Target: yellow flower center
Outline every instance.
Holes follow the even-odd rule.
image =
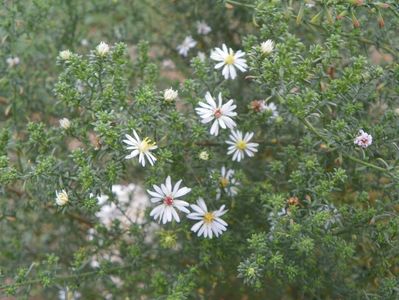
[[[214,221],[214,216],[212,212],[208,212],[204,215],[203,219],[206,224],[212,223],[213,219]]]
[[[245,141],[241,140],[236,143],[236,147],[240,150],[243,150],[247,148],[247,143]]]
[[[235,58],[233,54],[230,54],[226,56],[225,60],[224,60],[226,64],[230,65],[234,64],[235,60]]]
[[[219,181],[220,187],[225,188],[228,186],[229,182],[229,180],[225,177],[220,177]]]
[[[147,137],[140,143],[139,148],[140,152],[147,152],[151,147],[156,145],[156,143],[151,141],[151,139]]]

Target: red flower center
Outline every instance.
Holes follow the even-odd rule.
[[[173,205],[173,198],[169,196],[166,196],[163,201],[165,205],[169,205],[167,206]]]
[[[363,138],[362,140],[361,138],[361,143],[363,144],[367,144],[368,143],[368,139],[367,138]]]
[[[222,112],[221,112],[220,108],[217,108],[214,113],[215,118],[220,118],[222,116]]]

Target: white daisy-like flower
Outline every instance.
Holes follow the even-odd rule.
[[[157,149],[156,143],[151,141],[147,136],[142,141],[135,130],[133,130],[134,138],[128,134],[125,135],[126,139],[122,141],[127,144],[127,149],[133,151],[124,158],[129,159],[136,157],[138,154],[139,158],[139,162],[144,168],[146,163],[145,159],[146,157],[151,165],[154,165],[156,158],[150,151]]]
[[[219,237],[227,228],[228,224],[223,220],[220,217],[224,215],[228,210],[224,210],[225,206],[226,205],[222,205],[219,209],[215,211],[209,212],[205,203],[203,199],[200,198],[197,200],[197,204],[191,204],[190,207],[195,211],[187,215],[187,218],[200,221],[193,225],[191,229],[193,232],[197,232],[198,237],[203,236],[212,239],[213,235]]]
[[[222,73],[226,80],[230,78],[235,79],[237,75],[236,68],[240,70],[241,72],[245,72],[248,67],[246,63],[246,59],[242,58],[245,56],[245,52],[239,50],[235,52],[230,48],[228,49],[224,43],[221,48],[215,48],[211,53],[211,59],[220,62],[215,65],[215,69],[219,69],[223,67]]]
[[[206,124],[213,121],[213,123],[210,130],[210,134],[217,136],[219,132],[219,126],[224,129],[228,128],[230,129],[235,128],[236,124],[232,118],[238,114],[234,110],[236,109],[236,105],[232,103],[235,101],[231,98],[227,103],[223,104],[222,101],[222,96],[219,92],[218,99],[218,105],[215,101],[209,92],[206,92],[205,98],[207,103],[203,102],[199,102],[199,107],[195,108],[196,112],[202,118],[201,123]]]
[[[279,114],[277,110],[277,106],[272,102],[271,102],[268,104],[267,105],[264,101],[263,104],[261,107],[261,111],[263,112],[267,112],[271,113],[271,118],[273,119],[279,116]]]
[[[186,187],[179,188],[182,181],[183,180],[179,180],[172,188],[171,178],[169,175],[166,179],[165,184],[161,184],[161,186],[153,185],[154,191],[147,190],[147,192],[153,197],[149,200],[153,203],[162,203],[157,206],[150,212],[150,216],[154,217],[155,221],[157,219],[164,224],[170,222],[171,222],[173,218],[176,222],[180,222],[180,218],[176,210],[177,209],[180,211],[187,213],[191,212],[185,207],[189,206],[189,203],[178,199],[191,191],[191,189]]]
[[[10,57],[6,59],[6,61],[8,65],[10,68],[14,67],[20,63],[20,61],[19,57]]]
[[[164,100],[168,102],[175,101],[178,96],[178,91],[174,90],[171,88],[164,90]]]
[[[218,201],[221,197],[222,191],[226,193],[229,197],[234,197],[238,192],[238,185],[240,184],[234,177],[234,175],[235,171],[231,169],[226,169],[224,165],[221,169],[220,176],[218,182],[218,186],[216,198]]]
[[[178,45],[177,48],[179,54],[185,57],[188,55],[188,52],[190,49],[195,47],[197,43],[191,36],[187,36],[182,43],[183,44]]]
[[[367,133],[362,130],[360,130],[357,137],[355,138],[354,143],[355,144],[363,148],[366,148],[372,144],[372,137],[371,135]]]
[[[70,58],[72,54],[73,53],[69,50],[62,50],[64,51],[60,51],[59,56],[61,59],[65,61],[70,59]]]
[[[70,120],[67,118],[63,118],[59,120],[59,123],[62,128],[65,129],[65,130],[70,128],[71,124]]]
[[[56,191],[56,200],[55,200],[57,205],[59,206],[63,206],[67,204],[69,200],[69,198],[67,192],[64,190],[63,190],[60,192]]]
[[[213,30],[211,28],[205,21],[197,21],[196,23],[197,29],[197,33],[199,34],[206,35]]]
[[[102,41],[98,46],[97,44],[96,50],[99,56],[104,56],[108,54],[110,50],[110,48],[108,44]]]
[[[246,133],[244,137],[241,131],[232,130],[229,138],[231,139],[225,142],[229,145],[227,154],[229,155],[233,154],[232,160],[240,162],[245,156],[245,154],[250,157],[254,157],[254,152],[258,152],[257,148],[259,144],[250,142],[254,134],[254,132]]]
[[[274,42],[272,40],[268,39],[267,41],[261,43],[261,49],[262,53],[267,54],[271,54],[269,53],[273,52],[274,48]]]

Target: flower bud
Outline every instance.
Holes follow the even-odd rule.
[[[66,205],[69,201],[69,199],[68,195],[65,190],[63,190],[60,192],[56,191],[56,203],[58,206],[62,206]]]
[[[360,23],[354,14],[353,16],[352,14],[352,21],[354,28],[358,28],[360,27]]]
[[[63,118],[59,120],[59,123],[62,128],[65,129],[65,130],[70,128],[71,124],[70,120],[67,118]]]
[[[267,41],[261,43],[261,49],[262,53],[268,55],[272,52],[273,52],[274,48],[274,42],[272,40],[268,39]]]
[[[379,14],[378,20],[378,24],[379,28],[383,28],[385,25],[383,17],[380,15]]]
[[[360,6],[364,4],[364,0],[349,0],[348,2],[351,4],[358,6]]]
[[[69,50],[64,50],[60,52],[59,55],[60,58],[65,61],[70,59],[70,58],[72,54],[73,53]]]
[[[178,91],[174,90],[171,88],[164,90],[164,100],[168,102],[172,102],[172,101],[176,100],[176,99],[178,96]]]
[[[105,56],[109,53],[110,49],[109,45],[108,44],[104,42],[100,42],[100,43],[96,48],[96,50],[99,56]]]
[[[201,160],[205,160],[205,161],[209,159],[209,153],[207,151],[203,151],[199,153],[199,157]]]

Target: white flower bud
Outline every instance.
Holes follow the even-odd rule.
[[[104,42],[100,42],[100,43],[96,48],[96,52],[97,50],[98,55],[103,56],[107,55],[109,53],[110,49],[110,48],[108,44]]]
[[[70,58],[72,54],[73,53],[69,50],[64,50],[60,52],[59,55],[60,58],[65,61],[70,59]]]
[[[67,118],[63,118],[59,120],[59,122],[60,126],[64,129],[66,129],[70,128],[71,124],[70,120]]]
[[[209,159],[209,153],[207,151],[203,151],[199,153],[199,157],[201,160],[205,160],[205,161]]]
[[[264,41],[266,42],[261,43],[261,51],[265,54],[271,54],[269,53],[273,52],[274,48],[274,43],[273,41],[269,39],[270,40]]]
[[[63,190],[60,192],[56,191],[56,204],[59,206],[63,206],[67,204],[69,200],[68,195],[65,190]]]
[[[164,90],[164,100],[170,102],[176,100],[176,99],[178,96],[178,91],[176,91],[171,88]]]

